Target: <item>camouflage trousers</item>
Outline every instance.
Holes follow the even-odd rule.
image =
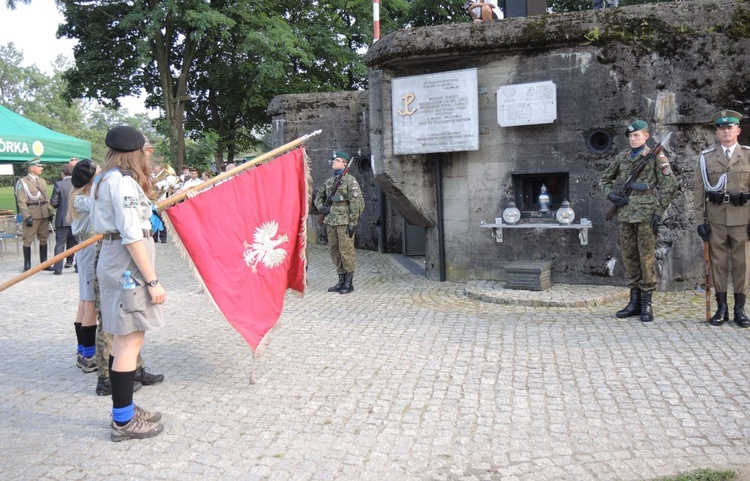
[[[335,226],[327,225],[327,233],[329,249],[330,254],[338,274],[353,273],[356,267],[356,262],[354,244],[354,237],[348,237],[346,230],[348,225],[341,225]]]
[[[643,291],[655,291],[657,283],[655,251],[656,237],[653,233],[649,222],[631,223],[619,222],[621,247],[623,259],[623,265],[627,287],[632,289],[637,288]]]
[[[114,336],[108,333],[103,330],[100,302],[100,294],[99,283],[95,274],[92,281],[95,299],[95,307],[97,314],[96,351],[94,357],[98,367],[98,377],[107,379],[109,376],[109,357],[112,349]],[[94,260],[94,271],[95,273],[102,245],[101,239],[96,245]],[[140,369],[144,363],[139,352],[137,360],[137,365],[136,369]]]

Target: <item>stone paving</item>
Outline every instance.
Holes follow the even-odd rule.
[[[264,351],[254,361],[246,344],[220,316],[187,270],[187,264],[171,244],[158,244],[158,274],[167,290],[166,328],[147,335],[143,353],[149,368],[166,376],[164,384],[145,387],[134,395],[138,405],[163,412],[166,431],[154,439],[116,443],[109,442],[110,398],[95,396],[96,374],[84,374],[74,366],[77,281],[70,268],[60,277],[44,271],[0,293],[0,478],[4,480],[148,479],[165,480],[376,480],[380,481],[569,480],[644,480],[703,467],[739,470],[741,481],[750,479],[749,353],[750,331],[727,325],[716,328],[703,323],[705,308],[701,293],[656,293],[654,323],[613,318],[624,297],[600,303],[601,287],[583,286],[575,290],[595,300],[580,307],[491,303],[469,298],[466,285],[430,282],[409,272],[389,255],[359,251],[354,293],[345,297],[325,290],[337,279],[324,246],[310,246],[309,293],[302,299],[290,292],[282,317]],[[0,283],[21,272],[12,244],[0,263]]]

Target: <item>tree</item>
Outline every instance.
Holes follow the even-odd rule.
[[[62,0],[66,23],[59,28],[58,35],[79,40],[74,50],[76,66],[65,73],[69,83],[68,94],[70,98],[86,97],[96,99],[108,105],[119,107],[119,97],[141,93],[141,89],[149,92],[146,105],[162,107],[168,123],[171,152],[179,168],[184,162],[184,141],[183,128],[185,105],[189,100],[188,85],[194,61],[209,34],[217,31],[221,33],[229,20],[222,12],[223,2],[206,2],[199,0],[134,0]]]

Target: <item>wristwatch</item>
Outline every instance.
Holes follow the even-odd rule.
[[[152,281],[145,283],[150,287],[155,287],[159,282],[158,278],[157,278]]]

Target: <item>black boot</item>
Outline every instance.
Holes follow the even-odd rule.
[[[31,247],[25,247],[24,245],[23,249],[24,261],[24,265],[23,272],[27,271],[31,269]]]
[[[345,275],[344,273],[340,273],[339,275],[338,273],[339,278],[338,283],[332,287],[328,288],[328,292],[337,292],[343,287],[345,280]]]
[[[715,296],[717,303],[717,310],[713,317],[710,319],[709,323],[715,326],[719,326],[728,321],[728,316],[727,293],[725,292],[716,292]]]
[[[746,299],[746,295],[742,294],[734,293],[734,322],[740,327],[745,328],[750,327],[750,319],[745,315],[744,310],[745,303]]]
[[[47,244],[40,244],[40,264],[46,262],[47,260]],[[54,268],[51,266],[49,266],[45,268],[44,267],[43,271],[54,271]]]
[[[346,294],[350,293],[354,290],[352,282],[353,278],[353,273],[346,273],[345,276],[345,281],[342,287],[339,291],[339,294]]]
[[[652,301],[652,297],[653,291],[641,291],[641,309],[640,314],[642,322],[649,322],[653,321]]]
[[[641,314],[641,291],[637,288],[631,288],[630,293],[630,298],[629,302],[626,307],[616,313],[616,318],[625,318]]]

